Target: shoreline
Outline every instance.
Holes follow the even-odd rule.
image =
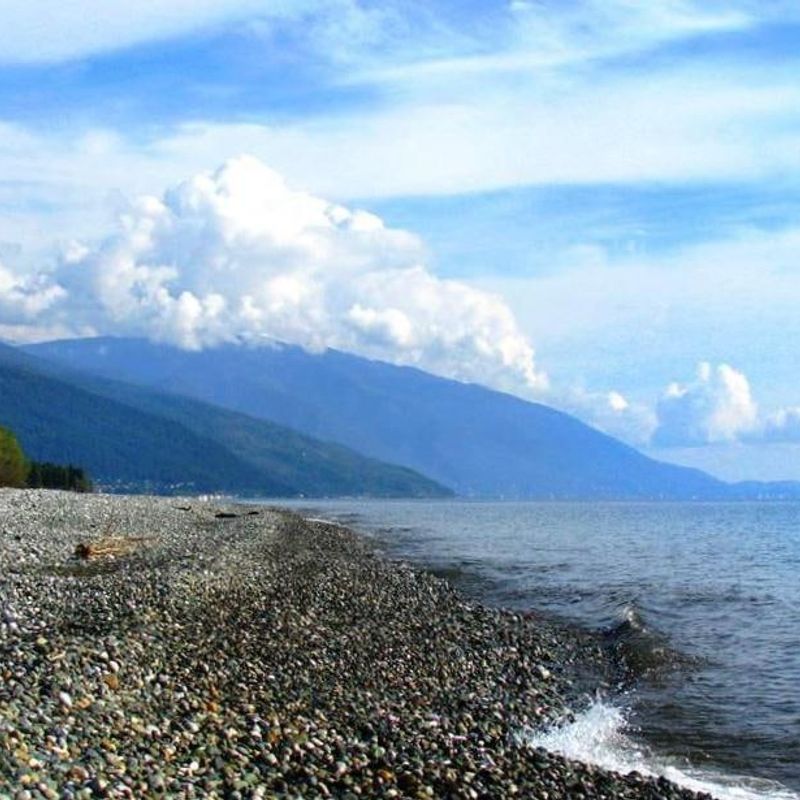
[[[193,499],[0,490],[0,759],[0,799],[42,797],[390,797],[695,798],[700,796],[661,779],[619,775],[522,745],[518,737],[524,729],[540,730],[569,712],[581,680],[605,658],[590,637],[540,618],[491,608],[466,600],[445,580],[382,555],[365,537],[337,524],[306,520],[286,509]],[[72,556],[77,545],[105,537],[137,542],[129,553],[82,562]]]

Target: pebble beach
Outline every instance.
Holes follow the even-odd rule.
[[[636,773],[622,776],[525,745],[525,735],[563,720],[604,672],[606,655],[590,634],[539,618],[468,603],[446,580],[383,557],[369,541],[335,524],[308,520],[284,510],[190,499],[88,495],[0,489],[0,799],[356,797],[439,798],[708,798]]]

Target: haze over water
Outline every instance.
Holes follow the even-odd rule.
[[[726,775],[710,785],[720,797],[796,797],[800,786],[800,521],[800,504],[548,503],[357,501],[306,502],[290,504],[376,535],[390,554],[442,572],[475,599],[505,607],[540,610],[593,629],[609,631],[621,625],[656,652],[667,651],[669,664],[604,697],[569,731],[556,733],[544,744],[621,769],[642,768],[642,759],[665,764],[682,776]],[[788,791],[753,779],[779,781]]]

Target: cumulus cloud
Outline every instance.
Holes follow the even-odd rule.
[[[200,174],[166,192],[162,197],[146,196],[134,202],[121,217],[117,231],[96,245],[73,244],[49,277],[37,276],[30,285],[0,271],[0,309],[23,307],[41,319],[107,333],[144,336],[192,350],[230,341],[256,345],[282,340],[315,350],[331,347],[400,364],[414,365],[452,378],[477,381],[511,391],[530,394],[546,388],[546,376],[536,368],[533,349],[501,298],[456,281],[439,279],[424,264],[424,248],[417,236],[388,227],[376,215],[342,206],[289,187],[280,175],[253,157],[239,157],[212,173]]]
[[[800,407],[783,408],[770,414],[761,414],[746,376],[728,364],[700,363],[694,381],[670,384],[654,408],[615,391],[551,388],[508,304],[499,295],[458,281],[440,279],[427,266],[424,244],[412,233],[388,227],[379,217],[291,188],[281,175],[253,157],[239,157],[213,172],[200,173],[158,196],[144,195],[125,208],[113,233],[89,244],[75,242],[65,249],[50,272],[23,274],[0,262],[0,337],[18,340],[101,334],[142,336],[188,349],[200,349],[231,341],[254,347],[288,341],[313,351],[334,348],[398,364],[413,365],[446,377],[476,382],[524,396],[545,400],[632,444],[673,447],[733,442],[800,441]]]
[[[752,396],[749,382],[745,375],[727,364],[720,364],[715,367],[705,361],[698,366],[695,380],[689,384],[671,383],[657,405],[657,425],[652,438],[653,444],[663,446],[703,444],[734,441],[754,432],[758,426],[758,408]]]
[[[64,297],[65,293],[62,288],[54,284],[44,275],[22,276],[17,274],[0,261],[0,313],[4,324],[22,324],[33,321]]]
[[[785,407],[769,413],[761,411],[753,396],[748,378],[741,372],[726,364],[720,364],[715,367],[703,361],[698,367],[695,382],[683,385],[675,382],[668,386],[657,407],[657,424],[652,437],[652,444],[659,446],[678,446],[728,443],[736,441],[745,443],[768,442],[800,442],[800,406]]]
[[[655,413],[647,405],[630,400],[618,391],[598,392],[574,388],[568,391],[558,393],[552,392],[547,399],[558,407],[575,415],[603,432],[636,446],[643,446],[649,444],[657,423]]]
[[[761,409],[754,396],[750,382],[744,373],[725,363],[699,362],[693,380],[685,383],[673,382],[668,385],[654,406],[630,400],[615,390],[605,393],[581,390],[573,391],[556,403],[602,430],[635,446],[653,448],[692,448],[710,445],[781,443],[800,442],[800,406],[791,406],[768,412]]]
[[[45,275],[20,275],[0,261],[0,339],[12,341],[31,338],[44,339],[61,338],[71,332],[62,326],[45,324],[40,322],[65,296],[64,290]]]

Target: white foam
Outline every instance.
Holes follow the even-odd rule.
[[[637,743],[626,731],[626,719],[624,709],[598,699],[572,721],[557,725],[543,732],[527,735],[524,740],[532,747],[541,747],[569,758],[596,765],[615,772],[626,773],[637,771],[641,774],[665,778],[690,790],[708,793],[720,800],[800,800],[800,795],[778,783],[762,779],[731,775],[695,768],[657,755]]]
[[[344,528],[345,526],[335,520],[330,519],[322,517],[305,517],[305,522],[325,524],[333,527],[340,528]]]

